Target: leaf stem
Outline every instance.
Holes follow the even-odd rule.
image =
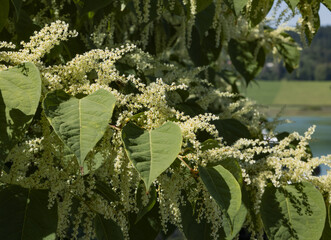
[[[194,172],[194,168],[193,170],[184,160],[182,156],[178,156],[179,159],[183,162],[185,166],[189,168],[190,172]]]
[[[120,131],[122,130],[118,127],[114,125],[109,124],[110,127],[118,131]]]

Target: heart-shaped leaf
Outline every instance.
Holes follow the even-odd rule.
[[[129,122],[122,130],[122,137],[127,154],[130,159],[145,183],[147,190],[154,180],[173,163],[181,149],[182,139],[181,130],[178,125],[172,122],[167,122],[159,128],[149,131],[143,129]]]
[[[326,216],[326,211],[323,198],[321,194],[311,183],[303,182],[304,183],[289,185],[284,187],[276,188],[272,185],[270,185],[266,188],[262,197],[261,208],[261,215],[265,230],[270,240],[277,239],[288,239],[319,240],[322,234]]]
[[[205,167],[199,166],[199,173],[202,180],[210,194],[215,200],[220,207],[227,220],[231,230],[232,234],[234,219],[238,212],[241,206],[241,189],[239,184],[233,175],[221,165],[213,167]]]
[[[23,135],[25,130],[35,114],[39,103],[41,92],[41,80],[39,71],[33,63],[25,63],[6,70],[0,71],[0,147],[3,151],[0,151],[0,160],[5,157],[5,156],[13,145],[18,142],[20,137]]]
[[[89,151],[91,150],[102,137],[106,130],[113,111],[116,100],[114,96],[106,90],[100,89],[92,94],[81,99],[79,99],[72,97],[61,90],[48,93],[43,103],[45,113],[55,132],[64,143],[74,154],[77,158],[81,167],[84,167],[84,160]]]

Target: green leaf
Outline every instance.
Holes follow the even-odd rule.
[[[228,52],[230,56],[232,62],[236,69],[245,79],[247,84],[261,71],[265,61],[265,53],[263,47],[259,46],[257,41],[238,41],[234,39],[230,39],[228,46]]]
[[[82,14],[85,14],[92,11],[96,12],[98,10],[107,6],[111,3],[112,3],[112,0],[86,0],[85,2],[84,0],[84,5],[82,9]]]
[[[148,212],[137,222],[136,223],[137,215],[134,213],[129,214],[129,226],[130,224],[129,233],[129,239],[140,240],[154,240],[158,237],[157,236],[161,230],[160,213],[160,209],[158,203],[157,201],[156,203],[152,209]]]
[[[116,100],[114,96],[106,90],[100,89],[92,94],[81,99],[74,98],[61,90],[54,91],[47,94],[44,100],[43,105],[46,116],[54,129],[56,133],[66,146],[74,153],[78,160],[80,166],[83,167],[85,158],[88,153],[102,137],[106,130],[112,114]]]
[[[172,122],[167,122],[159,128],[149,131],[140,128],[132,123],[128,123],[122,130],[122,137],[127,155],[139,173],[148,190],[154,180],[172,164],[181,150],[182,139],[181,130],[178,125]]]
[[[215,148],[218,148],[219,146],[219,142],[216,140],[212,139],[208,139],[204,141],[201,145],[201,150],[204,151]]]
[[[272,185],[267,186],[262,197],[261,208],[261,215],[265,230],[270,240],[275,239],[286,239],[317,240],[321,238],[326,216],[326,211],[324,201],[321,193],[310,183],[305,182],[298,184],[288,185],[284,187],[276,188]]]
[[[329,216],[326,218],[324,228],[321,239],[319,240],[330,240],[331,238],[331,230],[330,217],[331,213],[330,210],[330,206],[327,201],[326,203],[328,212],[327,215]]]
[[[22,4],[22,0],[11,0],[12,3],[15,9],[16,17],[16,22],[19,18]]]
[[[101,181],[97,179],[95,183],[95,188],[93,191],[98,194],[102,196],[103,198],[109,202],[113,202],[121,200],[120,199],[114,190],[107,184],[102,181]]]
[[[322,2],[331,12],[331,0],[322,0]]]
[[[198,14],[200,12],[207,8],[211,3],[212,5],[213,0],[197,0],[196,3],[197,7],[196,5],[196,10]]]
[[[248,1],[249,0],[225,0],[225,2],[229,7],[229,8],[233,10],[234,13],[238,16],[242,10],[246,5]]]
[[[222,137],[225,142],[229,145],[231,145],[241,138],[245,138],[250,139],[251,135],[249,131],[245,125],[244,125],[239,121],[235,119],[221,119],[219,120],[213,121],[213,123],[218,131],[219,132],[219,136]]]
[[[113,220],[109,219],[105,219],[102,215],[98,214],[96,214],[96,216],[94,220],[94,224],[97,238],[97,240],[120,240],[124,239],[124,237],[121,229]]]
[[[17,38],[16,40],[17,42],[24,41],[28,42],[30,37],[30,36],[34,35],[34,32],[40,30],[40,26],[37,25],[33,22],[29,13],[24,10],[26,9],[21,8],[19,18],[17,22],[15,22],[15,29]]]
[[[194,26],[192,29],[192,40],[191,44],[188,49],[188,52],[191,59],[195,65],[196,66],[203,66],[211,64],[211,62],[216,61],[218,58],[222,48],[223,47],[220,43],[218,47],[216,47],[215,40],[215,31],[213,30],[209,30],[208,32],[208,36],[205,36],[205,35],[202,29],[200,33],[198,28]]]
[[[198,216],[197,211],[194,212],[192,205],[189,201],[186,201],[186,204],[180,206],[181,218],[182,219],[183,231],[187,239],[192,240],[210,240],[214,239],[210,236],[211,228],[212,227],[210,223],[208,223],[206,219],[200,219],[199,224],[196,220]]]
[[[9,0],[0,0],[0,7],[1,5],[0,10],[0,32],[1,32],[7,21],[9,12]]]
[[[55,234],[57,227],[57,207],[55,206],[48,210],[48,190],[39,190],[22,188],[16,185],[0,186],[0,204],[1,208],[0,215],[0,239],[16,239],[27,240],[50,239],[55,239]]]
[[[91,159],[91,161],[84,161],[83,164],[83,173],[84,175],[94,171],[100,168],[102,165],[104,161],[104,157],[101,152],[97,152]]]
[[[197,13],[195,19],[195,25],[197,29],[201,39],[202,40],[198,39],[202,42],[207,40],[208,39],[211,41],[215,42],[215,34],[212,35],[214,36],[209,37],[207,36],[206,38],[206,32],[211,28],[213,21],[213,17],[215,14],[215,6],[214,4],[210,4],[207,8],[202,11]],[[205,42],[206,47],[209,47],[212,48],[216,46],[208,46],[207,42],[206,44]],[[209,45],[211,45],[210,43],[209,41]],[[194,37],[193,35],[192,38]],[[205,38],[206,40],[203,39]]]
[[[231,232],[231,227],[227,221],[224,221],[222,230],[220,231],[220,235],[219,239],[223,239],[230,240],[234,239],[241,229],[246,219],[247,213],[248,211],[244,203],[242,203],[238,212],[235,216],[233,222],[233,229]]]
[[[300,1],[301,0],[285,0],[285,1],[289,7],[294,13],[295,11],[295,9],[298,4]]]
[[[312,1],[308,4],[304,2],[300,2],[298,3],[298,7],[302,16],[303,21],[302,24],[305,30],[305,34],[307,38],[309,45],[310,45],[320,26],[319,10],[320,6],[320,1]],[[311,29],[312,27],[314,30],[313,32]]]
[[[149,192],[147,192],[144,184],[143,181],[141,181],[137,190],[136,198],[137,206],[139,210],[135,223],[136,223],[147,213],[153,208],[155,204],[157,199],[157,195],[156,190],[154,186],[152,186]],[[149,199],[148,203],[144,206],[142,200],[142,194],[146,194],[149,195]]]
[[[235,158],[226,158],[219,162],[220,166],[221,165],[233,175],[239,184],[241,187],[243,183],[243,180],[241,168],[238,162]]]
[[[284,38],[288,38],[286,42],[282,40],[277,44],[276,43],[276,47],[278,51],[283,58],[285,65],[286,69],[290,74],[294,69],[299,67],[300,59],[300,53],[299,48],[297,44],[290,35],[286,34],[281,34]]]
[[[253,0],[251,4],[252,4],[250,15],[250,19],[253,26],[255,26],[261,22],[267,15],[273,6],[274,0],[263,0],[265,1],[257,0]]]
[[[231,173],[222,166],[216,166],[213,168],[199,166],[199,173],[202,180],[210,194],[215,200],[220,207],[222,211],[227,219],[229,224],[231,227],[231,233],[233,229],[234,219],[238,212],[240,208],[241,204],[241,192],[240,185]]]
[[[0,147],[5,150],[0,152],[0,161],[5,158],[6,155],[13,145],[19,141],[21,136],[23,136],[37,109],[39,103],[41,92],[41,80],[39,71],[33,63],[25,63],[15,67],[0,71]]]

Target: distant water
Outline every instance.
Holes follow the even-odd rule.
[[[298,116],[294,117],[293,116],[289,117],[284,117],[284,119],[290,119],[293,123],[279,125],[276,129],[277,132],[281,132],[285,131],[289,132],[293,132],[295,131],[302,135],[306,132],[309,127],[313,125],[317,125],[315,131],[310,142],[310,146],[314,157],[331,154],[331,116],[326,117],[306,116]],[[321,175],[326,174],[327,169],[325,165],[321,169]]]

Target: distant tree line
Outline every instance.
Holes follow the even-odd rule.
[[[300,62],[300,67],[291,73],[287,72],[283,62],[277,62],[273,61],[272,57],[268,58],[264,67],[257,79],[270,80],[280,80],[284,79],[291,80],[307,80],[324,81],[326,80],[331,81],[331,26],[326,26],[320,28],[314,39],[309,47],[302,46],[303,49],[301,53]],[[296,40],[300,39],[299,35],[292,33],[291,34]]]

